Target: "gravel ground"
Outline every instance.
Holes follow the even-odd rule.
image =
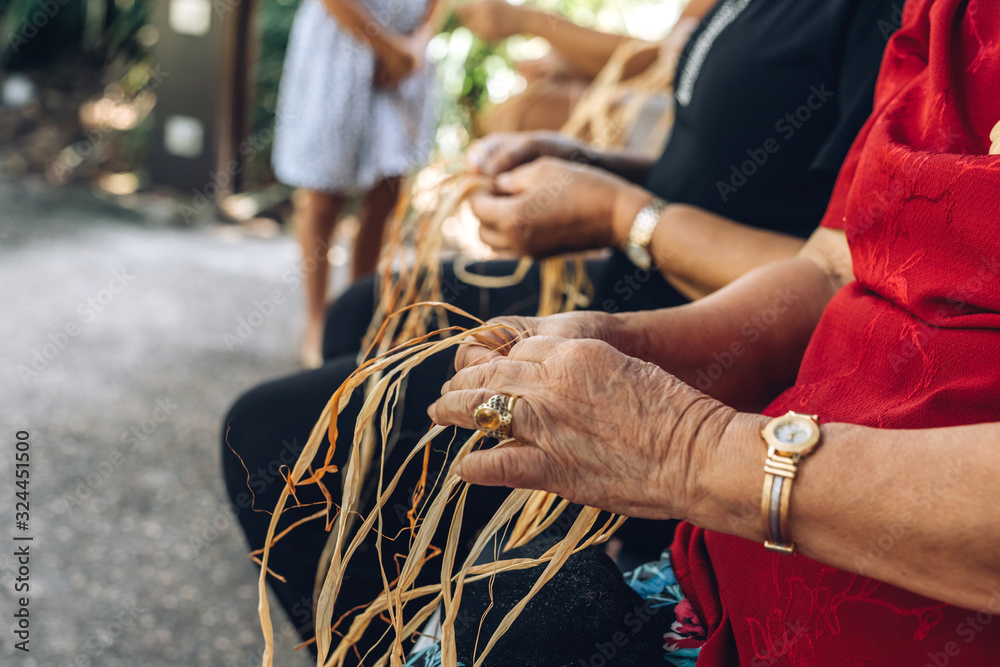
[[[222,228],[176,229],[99,201],[84,191],[56,190],[26,183],[0,186],[0,443],[0,617],[0,665],[44,667],[238,666],[259,664],[261,639],[256,617],[256,573],[227,502],[219,472],[219,427],[226,408],[239,393],[262,380],[293,371],[301,307],[300,292],[282,279],[296,268],[297,247],[289,237],[253,238]],[[15,650],[12,617],[16,609],[14,543],[13,535],[30,535],[30,654]],[[18,429],[30,432],[30,527],[24,532],[14,529],[13,440]],[[240,342],[236,326],[278,290],[283,300]],[[283,652],[282,667],[302,667],[310,663],[304,655]]]

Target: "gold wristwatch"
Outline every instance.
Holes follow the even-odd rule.
[[[648,248],[651,242],[654,231],[664,211],[669,204],[663,199],[655,198],[637,214],[631,226],[628,238],[624,246],[624,250],[628,257],[637,267],[648,271],[652,265],[652,258]]]
[[[768,550],[788,554],[795,553],[795,544],[791,541],[787,525],[791,488],[801,460],[815,450],[820,441],[820,432],[817,415],[809,415],[790,411],[784,415],[771,420],[761,432],[768,449],[767,459],[764,467],[765,475],[761,504],[763,526],[766,539],[764,545]]]

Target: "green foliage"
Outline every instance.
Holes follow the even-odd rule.
[[[285,53],[293,20],[301,0],[258,0],[253,28],[258,57],[253,69],[255,78],[254,107],[252,111],[253,127],[258,132],[273,125],[277,102],[277,97]]]
[[[146,51],[138,38],[141,30],[148,20],[154,0],[10,0],[0,11],[0,65],[9,70],[36,68],[53,65],[70,59],[82,57],[94,63],[105,64],[117,59],[132,61],[142,57]]]
[[[265,146],[246,166],[245,174],[250,188],[270,180],[270,147],[276,112],[279,86],[290,31],[300,0],[257,0],[252,39],[256,46],[257,59],[252,65],[253,87],[252,106],[250,110],[251,136],[259,139]]]

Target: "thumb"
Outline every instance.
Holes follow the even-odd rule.
[[[482,450],[470,453],[458,465],[455,471],[463,480],[472,484],[539,490],[546,489],[546,472],[549,467],[548,456],[540,449],[533,446],[509,446],[488,450]]]
[[[500,193],[512,195],[520,193],[526,190],[538,181],[538,166],[536,162],[531,162],[516,167],[510,170],[500,174],[495,179],[495,187]]]

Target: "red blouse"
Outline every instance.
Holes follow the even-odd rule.
[[[875,114],[860,134],[842,170],[823,225],[846,230],[856,276],[829,304],[806,351],[796,384],[770,405],[765,414],[778,415],[790,410],[819,414],[822,421],[852,423],[892,429],[937,427],[1000,421],[1000,156],[988,156],[991,130],[1000,118],[1000,0],[908,0],[902,28],[888,43],[876,94]],[[805,558],[771,554],[755,543],[682,523],[672,548],[678,579],[708,627],[710,635],[697,664],[712,665],[1000,665],[1000,590],[995,592],[992,614],[957,608]],[[956,460],[953,469],[941,471],[940,483],[926,489],[928,503],[947,502],[948,486],[958,484],[976,462]],[[857,558],[860,567],[905,536],[905,516]],[[877,504],[877,488],[858,503]],[[983,538],[1000,542],[999,536],[984,533]]]

